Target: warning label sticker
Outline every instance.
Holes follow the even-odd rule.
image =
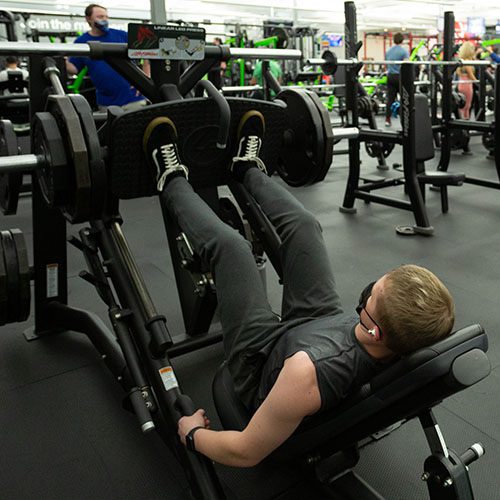
[[[58,296],[58,263],[52,264],[47,264],[46,268],[47,290],[46,289],[47,294],[47,298],[52,298]]]
[[[168,367],[161,368],[159,371],[161,377],[165,388],[167,391],[176,388],[178,388],[178,383],[176,378],[172,367],[170,366],[166,366]]]

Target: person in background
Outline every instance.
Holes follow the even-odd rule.
[[[465,96],[465,106],[461,109],[459,111],[461,118],[468,120],[470,119],[470,114],[473,98],[473,83],[472,81],[476,79],[473,66],[469,65],[465,65],[458,67],[456,71],[459,81],[457,91]],[[471,61],[475,59],[475,48],[472,42],[468,41],[465,41],[460,48],[458,52],[458,58],[463,61]]]
[[[95,60],[85,57],[72,57],[66,60],[66,67],[69,74],[77,74],[87,65],[88,73],[96,89],[97,102],[99,109],[104,110],[110,105],[121,106],[124,110],[138,109],[147,104],[146,99],[124,78],[120,75],[103,60]],[[90,41],[95,41],[105,43],[127,43],[128,35],[126,31],[109,28],[108,13],[106,8],[97,4],[89,4],[85,10],[85,17],[91,29],[77,38],[74,43],[86,43]],[[149,63],[147,60],[144,67],[145,73],[149,75]]]
[[[29,80],[29,72],[26,70],[18,67],[19,62],[16,56],[6,56],[5,61],[6,67],[0,73],[0,82],[8,81],[9,77],[9,73],[15,72],[19,72],[22,74],[23,80]],[[12,93],[6,88],[3,93],[6,95],[8,95]],[[22,93],[27,93],[26,87]]]
[[[226,63],[222,61],[219,61],[213,65],[210,69],[208,73],[208,79],[219,91],[222,87],[222,77],[226,68]],[[212,44],[218,46],[222,45],[222,41],[220,37],[215,37]]]
[[[256,85],[263,86],[262,61],[258,61],[255,65],[251,81],[251,85]],[[269,60],[269,68],[272,75],[281,83],[282,73],[282,68],[280,64],[274,60]],[[264,99],[263,91],[259,90],[252,95],[252,97],[257,98]],[[271,96],[274,97],[275,93],[271,90]]]
[[[495,51],[498,50],[496,46],[495,49],[491,46],[489,46],[485,48],[488,51],[493,62],[498,63],[496,64],[500,63],[500,55]]]
[[[391,107],[395,100],[399,92],[400,82],[400,65],[396,64],[389,64],[387,67],[387,93],[386,116],[385,124],[386,128],[391,126]],[[396,33],[393,38],[394,44],[391,48],[388,49],[385,55],[385,60],[390,61],[401,61],[409,59],[409,53],[407,49],[401,46],[404,39],[403,35],[400,33]]]

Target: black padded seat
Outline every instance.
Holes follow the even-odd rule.
[[[305,458],[312,453],[327,456],[357,444],[361,440],[402,420],[408,420],[431,408],[447,397],[478,382],[487,376],[491,369],[486,353],[488,346],[487,337],[482,327],[476,324],[463,328],[447,338],[431,346],[419,350],[407,357],[403,358],[346,398],[342,404],[330,411],[322,412],[304,420],[294,434],[270,456],[280,460]],[[235,393],[231,377],[226,364],[222,364],[215,376],[213,383],[213,394],[215,405],[223,427],[232,430],[242,430],[250,420],[251,414],[241,402]]]
[[[415,94],[415,121],[417,125],[416,144],[417,178],[421,188],[422,195],[425,201],[425,184],[430,184],[440,188],[442,213],[448,213],[448,197],[447,186],[460,186],[464,183],[465,177],[465,173],[457,173],[441,171],[427,171],[423,162],[434,158],[434,142],[432,126],[427,96],[420,94]]]

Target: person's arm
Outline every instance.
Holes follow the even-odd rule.
[[[68,74],[70,74],[74,75],[79,73],[79,71],[75,64],[66,59],[65,61],[66,65],[66,70]]]
[[[150,61],[147,59],[145,59],[143,65],[143,72],[149,77],[151,77],[151,68]]]
[[[493,51],[493,47],[492,46],[488,46],[487,49],[490,54],[491,59],[495,62],[498,63],[500,63],[500,56]]]
[[[286,440],[300,424],[303,418],[320,410],[321,402],[315,368],[306,352],[299,352],[286,361],[271,391],[243,431],[214,431],[207,429],[199,429],[194,436],[196,450],[218,463],[238,467],[251,467],[255,466]],[[185,435],[196,426],[204,426],[203,412],[199,411],[194,416],[180,418],[179,423],[179,434],[182,442],[185,443]]]

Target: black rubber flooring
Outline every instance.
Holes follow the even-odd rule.
[[[0,499],[181,499],[188,498],[187,486],[180,466],[158,438],[140,434],[135,417],[120,408],[123,395],[89,342],[78,334],[68,332],[28,343],[21,333],[33,325],[30,321],[0,328]],[[500,335],[498,329],[500,314],[500,191],[469,185],[450,189],[450,213],[443,215],[440,211],[439,193],[428,193],[427,209],[436,234],[432,237],[400,237],[394,232],[394,226],[413,222],[411,213],[379,205],[356,202],[357,215],[339,214],[347,175],[347,156],[334,156],[334,165],[324,183],[292,191],[320,219],[345,308],[355,304],[362,286],[403,262],[427,266],[441,277],[456,298],[457,328],[479,321],[489,334],[492,373],[485,381],[443,402],[435,411],[448,445],[460,452],[476,441],[484,443],[486,455],[470,467],[470,474],[477,499],[499,499],[498,487],[500,446]],[[152,198],[123,202],[124,230],[159,312],[166,314],[171,332],[182,332],[182,321],[158,201]],[[419,479],[428,449],[418,422],[410,422],[385,438],[364,448],[356,471],[388,499],[426,498],[426,487]],[[231,499],[318,499],[323,497],[291,467],[266,464],[247,470],[218,467],[219,474]],[[220,344],[173,360],[184,390],[217,422],[210,389],[213,373],[223,358]],[[106,311],[92,287],[77,277],[85,262],[77,251],[69,248],[69,304],[96,312],[107,322]],[[452,169],[496,180],[493,160],[488,160],[478,137],[472,139],[473,157],[453,153]],[[30,199],[21,200],[18,216],[2,219],[2,229],[20,227],[31,242]],[[273,307],[279,308],[281,290],[268,266],[268,294]],[[363,155],[363,169],[374,171],[375,160]],[[400,161],[401,152],[398,146],[387,163]],[[391,188],[386,192],[403,198],[401,188]]]

